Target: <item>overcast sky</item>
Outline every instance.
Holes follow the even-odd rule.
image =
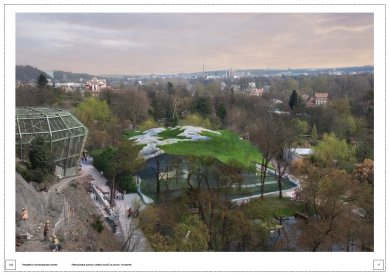
[[[16,65],[31,65],[44,70],[62,70],[95,74],[139,74],[192,72],[201,71],[204,62],[205,70],[226,69],[231,67],[235,69],[266,68],[301,68],[373,65],[373,35],[374,29],[373,14],[343,13],[322,14],[294,13],[275,14],[253,13],[238,14],[216,13],[207,14],[161,13],[138,14],[128,13],[95,14],[91,13],[18,13],[16,17]]]

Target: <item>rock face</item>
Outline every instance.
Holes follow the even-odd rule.
[[[25,235],[27,232],[35,237],[43,237],[41,228],[48,219],[53,224],[60,216],[62,211],[63,197],[53,192],[38,192],[28,183],[24,180],[20,174],[16,174],[16,235]],[[21,221],[21,216],[22,208],[27,209],[29,217],[26,221]]]
[[[49,241],[44,241],[43,230],[45,222],[49,219],[50,223],[48,237],[55,233],[62,246],[62,251],[121,251],[121,241],[115,236],[90,197],[88,192],[90,179],[89,181],[88,175],[63,179],[51,186],[48,192],[37,192],[32,185],[26,182],[20,174],[16,174],[16,201],[15,224],[16,251],[24,252],[37,251],[46,252],[51,251],[49,248]],[[96,220],[100,220],[103,224],[104,228],[102,232],[98,232],[92,225]],[[27,209],[29,217],[25,222],[21,218],[21,213],[23,208]]]

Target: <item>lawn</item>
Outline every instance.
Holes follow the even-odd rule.
[[[262,218],[263,213],[267,213],[270,217],[275,216],[293,216],[297,211],[302,212],[304,207],[299,203],[294,201],[289,198],[284,198],[280,199],[275,197],[266,197],[263,199],[252,200],[248,206],[245,210],[247,216],[252,219]]]
[[[207,157],[213,157],[227,164],[236,164],[248,168],[250,167],[252,161],[260,162],[262,158],[261,154],[253,145],[246,141],[241,139],[238,135],[230,131],[224,130],[220,130],[221,135],[203,131],[201,134],[212,139],[199,141],[183,141],[173,144],[159,146],[160,148],[169,154],[174,155],[188,156]]]

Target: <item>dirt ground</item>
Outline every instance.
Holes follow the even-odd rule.
[[[31,251],[38,251],[43,252],[50,251],[49,245],[49,241],[45,241],[43,235],[43,227],[45,222],[49,219],[51,226],[49,232],[50,237],[54,232],[62,246],[62,251],[72,252],[97,251],[121,251],[121,242],[118,236],[112,233],[111,227],[106,223],[103,216],[98,211],[88,192],[90,177],[86,174],[82,174],[78,176],[61,180],[50,188],[48,192],[38,192],[17,173],[16,178],[16,251],[24,252]],[[98,219],[102,220],[103,230],[99,233],[92,225]],[[29,217],[27,221],[21,221],[21,211],[23,207],[27,209]]]

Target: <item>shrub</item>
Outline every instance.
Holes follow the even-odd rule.
[[[99,233],[103,231],[104,227],[103,223],[99,217],[96,217],[93,223],[91,224],[94,229],[98,232],[99,232]]]
[[[150,118],[146,120],[138,127],[138,130],[143,131],[153,128],[155,128],[160,126],[154,119]]]
[[[119,175],[118,182],[118,186],[123,192],[124,190],[128,193],[135,193],[137,190],[136,183],[133,177],[133,176],[130,175],[126,173]]]

